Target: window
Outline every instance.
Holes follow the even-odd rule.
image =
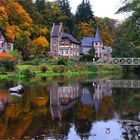
[[[64,51],[62,49],[61,52],[62,56],[64,53]]]
[[[66,50],[65,53],[68,54],[68,50]]]
[[[95,45],[98,45],[98,43],[95,43]]]

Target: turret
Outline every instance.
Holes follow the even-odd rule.
[[[97,28],[95,36],[94,45],[94,47],[102,47],[103,46],[103,42],[99,32],[99,29]]]

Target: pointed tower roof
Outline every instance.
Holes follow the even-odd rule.
[[[99,32],[99,29],[97,27],[95,38],[95,42],[102,42],[102,39]]]

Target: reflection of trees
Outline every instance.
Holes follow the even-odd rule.
[[[74,124],[75,124],[75,128],[77,133],[81,138],[82,139],[88,139],[88,137],[89,137],[92,126],[92,123],[95,119],[95,108],[91,105],[86,105],[78,104],[79,106],[79,110],[77,110],[76,116],[76,120]]]
[[[95,108],[94,110],[93,106],[89,105],[85,105],[81,106],[81,107],[78,113],[77,114],[77,118],[80,119],[88,121],[93,121],[95,118]]]
[[[98,117],[95,119],[104,120],[113,118],[113,116],[114,108],[113,110],[114,102],[112,96],[105,96],[107,97],[103,97],[102,102],[99,113],[98,113],[96,117]]]
[[[39,86],[35,88],[32,88],[32,85],[31,87],[27,87],[27,91],[24,93],[26,93],[22,98],[20,97],[15,99],[15,97],[10,100],[14,103],[10,103],[7,107],[6,110],[3,114],[0,119],[0,139],[8,138],[12,138],[13,137],[16,139],[18,139],[22,137],[23,135],[28,129],[32,122],[34,117],[43,115],[48,113],[48,107],[44,107],[47,105],[48,105],[49,94],[45,93],[47,92],[45,87],[40,88]],[[40,97],[42,98],[39,98]]]
[[[140,97],[139,90],[129,89],[125,89],[121,88],[123,89],[116,89],[114,92],[113,96],[115,103],[115,107],[116,111],[120,114],[121,118],[122,118],[126,119],[127,117],[131,118],[129,117],[133,118],[134,116],[134,115],[138,114],[138,113],[140,110]]]
[[[84,139],[88,139],[89,135],[90,137],[90,133],[92,126],[92,122],[91,121],[83,120],[77,120],[75,124],[75,128],[77,133],[81,138],[83,140]]]

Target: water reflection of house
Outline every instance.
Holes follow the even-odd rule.
[[[100,108],[102,101],[103,97],[107,96],[111,96],[112,94],[112,88],[111,88],[107,85],[103,84],[105,85],[98,83],[94,83],[91,85],[95,86],[92,88],[95,88],[95,92],[91,94],[91,92],[87,89],[89,88],[83,88],[83,91],[81,96],[81,100],[82,104],[87,105],[91,105],[95,106],[96,113],[97,112],[98,112]]]
[[[62,117],[62,115],[63,111],[64,111],[72,107],[75,103],[76,102],[75,99],[79,97],[79,84],[76,84],[72,86],[71,85],[63,86],[55,86],[50,88],[50,106],[51,112],[53,119],[57,118],[61,119]]]
[[[103,97],[107,96],[111,96],[112,94],[112,89],[107,85],[101,85],[100,83],[96,83],[94,87],[93,85],[94,90],[95,88],[94,93],[90,93],[92,92],[87,88],[89,87],[80,88],[80,86],[78,83],[74,85],[60,86],[54,86],[50,88],[50,106],[51,112],[53,119],[57,118],[61,119],[62,117],[62,113],[66,110],[72,107],[75,103],[77,98],[80,98],[83,105],[90,105],[95,106],[96,112],[98,112],[102,103],[102,101]]]

